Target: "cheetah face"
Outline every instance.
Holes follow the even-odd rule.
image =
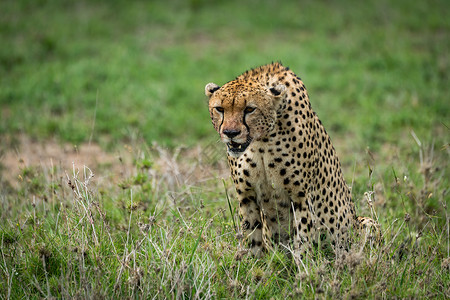
[[[255,140],[259,140],[267,136],[275,127],[277,113],[281,107],[285,98],[286,88],[284,85],[278,85],[270,88],[253,81],[251,82],[241,82],[234,80],[221,87],[213,83],[206,84],[205,93],[209,98],[209,110],[213,125],[216,130],[220,135],[221,139],[227,146],[228,154],[234,157],[238,157],[245,152],[249,145]]]

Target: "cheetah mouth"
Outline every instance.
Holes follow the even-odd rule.
[[[231,141],[226,144],[229,151],[234,154],[239,154],[245,151],[251,142],[251,139],[249,139],[244,143],[238,143]]]

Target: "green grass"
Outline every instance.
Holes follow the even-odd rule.
[[[442,298],[450,298],[449,222],[449,101],[450,5],[448,1],[282,1],[108,1],[5,1],[0,2],[0,298],[230,298]],[[217,136],[210,123],[203,88],[207,82],[225,83],[249,68],[280,60],[304,80],[314,107],[331,136],[339,154],[359,215],[377,215],[384,234],[384,244],[378,247],[356,237],[351,251],[344,256],[319,251],[300,268],[279,248],[258,260],[249,256],[235,228],[237,219],[232,183],[225,178],[226,187],[215,172],[223,161],[215,156]],[[78,145],[92,141],[112,151],[132,150],[133,163],[122,175],[113,165],[128,166],[119,161],[93,169],[93,179],[88,168],[75,173],[56,164],[52,168],[41,165],[26,165],[12,182],[2,160],[4,153],[20,149],[19,141],[24,136],[43,144],[50,140]],[[197,161],[192,148],[200,144],[214,161]],[[195,169],[212,171],[211,180],[198,180]],[[170,160],[180,144],[188,146],[176,159]],[[148,145],[154,142],[167,146],[166,150]]]
[[[401,161],[395,161],[392,170],[385,172],[374,171],[371,175],[357,174],[358,181],[364,181],[365,188],[353,193],[360,213],[374,217],[376,213],[382,226],[384,242],[380,247],[357,237],[349,253],[316,252],[312,257],[304,260],[304,266],[298,266],[280,249],[275,249],[259,260],[248,255],[245,245],[235,230],[236,204],[232,201],[228,210],[225,191],[220,180],[213,178],[193,186],[187,179],[190,172],[174,186],[172,180],[159,166],[162,162],[149,163],[158,157],[153,150],[136,154],[131,176],[121,176],[116,184],[108,181],[99,183],[89,169],[80,167],[71,173],[58,168],[48,169],[41,167],[24,169],[14,189],[9,192],[2,192],[0,238],[0,294],[2,298],[41,297],[174,298],[295,298],[302,297],[337,298],[447,297],[450,285],[448,241],[449,237],[448,194],[448,179],[438,167],[442,162],[442,155],[430,160],[430,152],[424,153],[426,163],[412,162],[407,176],[401,170]],[[196,164],[195,160],[185,158],[178,163],[180,168]],[[226,190],[234,197],[230,181],[225,180]],[[364,193],[373,200],[373,209],[365,202]],[[421,172],[427,165],[430,172]],[[212,167],[207,164],[196,167]]]
[[[0,103],[2,107],[0,134],[24,133],[38,138],[55,136],[61,140],[75,143],[86,142],[90,138],[95,116],[94,140],[104,143],[125,141],[133,134],[143,138],[149,143],[155,140],[172,146],[181,141],[191,145],[211,135],[203,92],[204,85],[212,81],[222,84],[249,68],[280,60],[303,78],[309,90],[313,105],[328,127],[338,134],[356,136],[358,144],[376,147],[381,143],[395,141],[404,128],[412,128],[421,135],[430,135],[448,121],[449,110],[447,98],[450,41],[448,34],[450,27],[447,16],[450,8],[446,0],[411,4],[407,1],[340,2],[322,1],[285,1],[283,5],[273,1],[247,1],[243,3],[231,1],[163,1],[134,2],[120,1],[44,1],[29,3],[22,1],[2,1],[0,16],[0,36],[3,44],[0,50]]]

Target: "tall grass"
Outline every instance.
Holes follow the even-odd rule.
[[[1,194],[2,218],[1,233],[0,291],[3,298],[39,297],[90,298],[100,297],[119,298],[289,298],[305,297],[334,298],[448,297],[450,279],[449,270],[449,224],[447,192],[448,180],[438,168],[438,161],[446,157],[434,149],[422,152],[422,159],[418,158],[408,178],[395,169],[383,174],[372,173],[366,180],[372,185],[383,185],[383,191],[366,190],[366,195],[354,195],[356,202],[370,196],[371,207],[366,204],[358,209],[360,213],[371,211],[377,215],[382,226],[384,243],[378,246],[369,239],[357,236],[350,251],[334,253],[316,249],[313,256],[298,267],[284,249],[274,249],[261,259],[252,258],[246,249],[246,244],[235,228],[234,220],[236,212],[233,191],[222,187],[220,181],[214,179],[195,183],[182,180],[174,186],[166,177],[158,159],[161,155],[156,149],[136,157],[132,173],[115,182],[96,183],[97,173],[87,167],[75,166],[70,173],[57,168],[51,170],[39,168],[23,170],[17,187]],[[174,161],[181,171],[193,163],[185,158]],[[227,207],[226,193],[231,193],[230,211]],[[357,174],[359,178],[367,175]]]

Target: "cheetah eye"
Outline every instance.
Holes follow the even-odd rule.
[[[224,112],[224,108],[222,107],[214,107],[214,108],[217,112],[222,113]]]
[[[247,107],[244,109],[244,113],[247,114],[248,114],[252,112],[257,108],[253,107]]]

